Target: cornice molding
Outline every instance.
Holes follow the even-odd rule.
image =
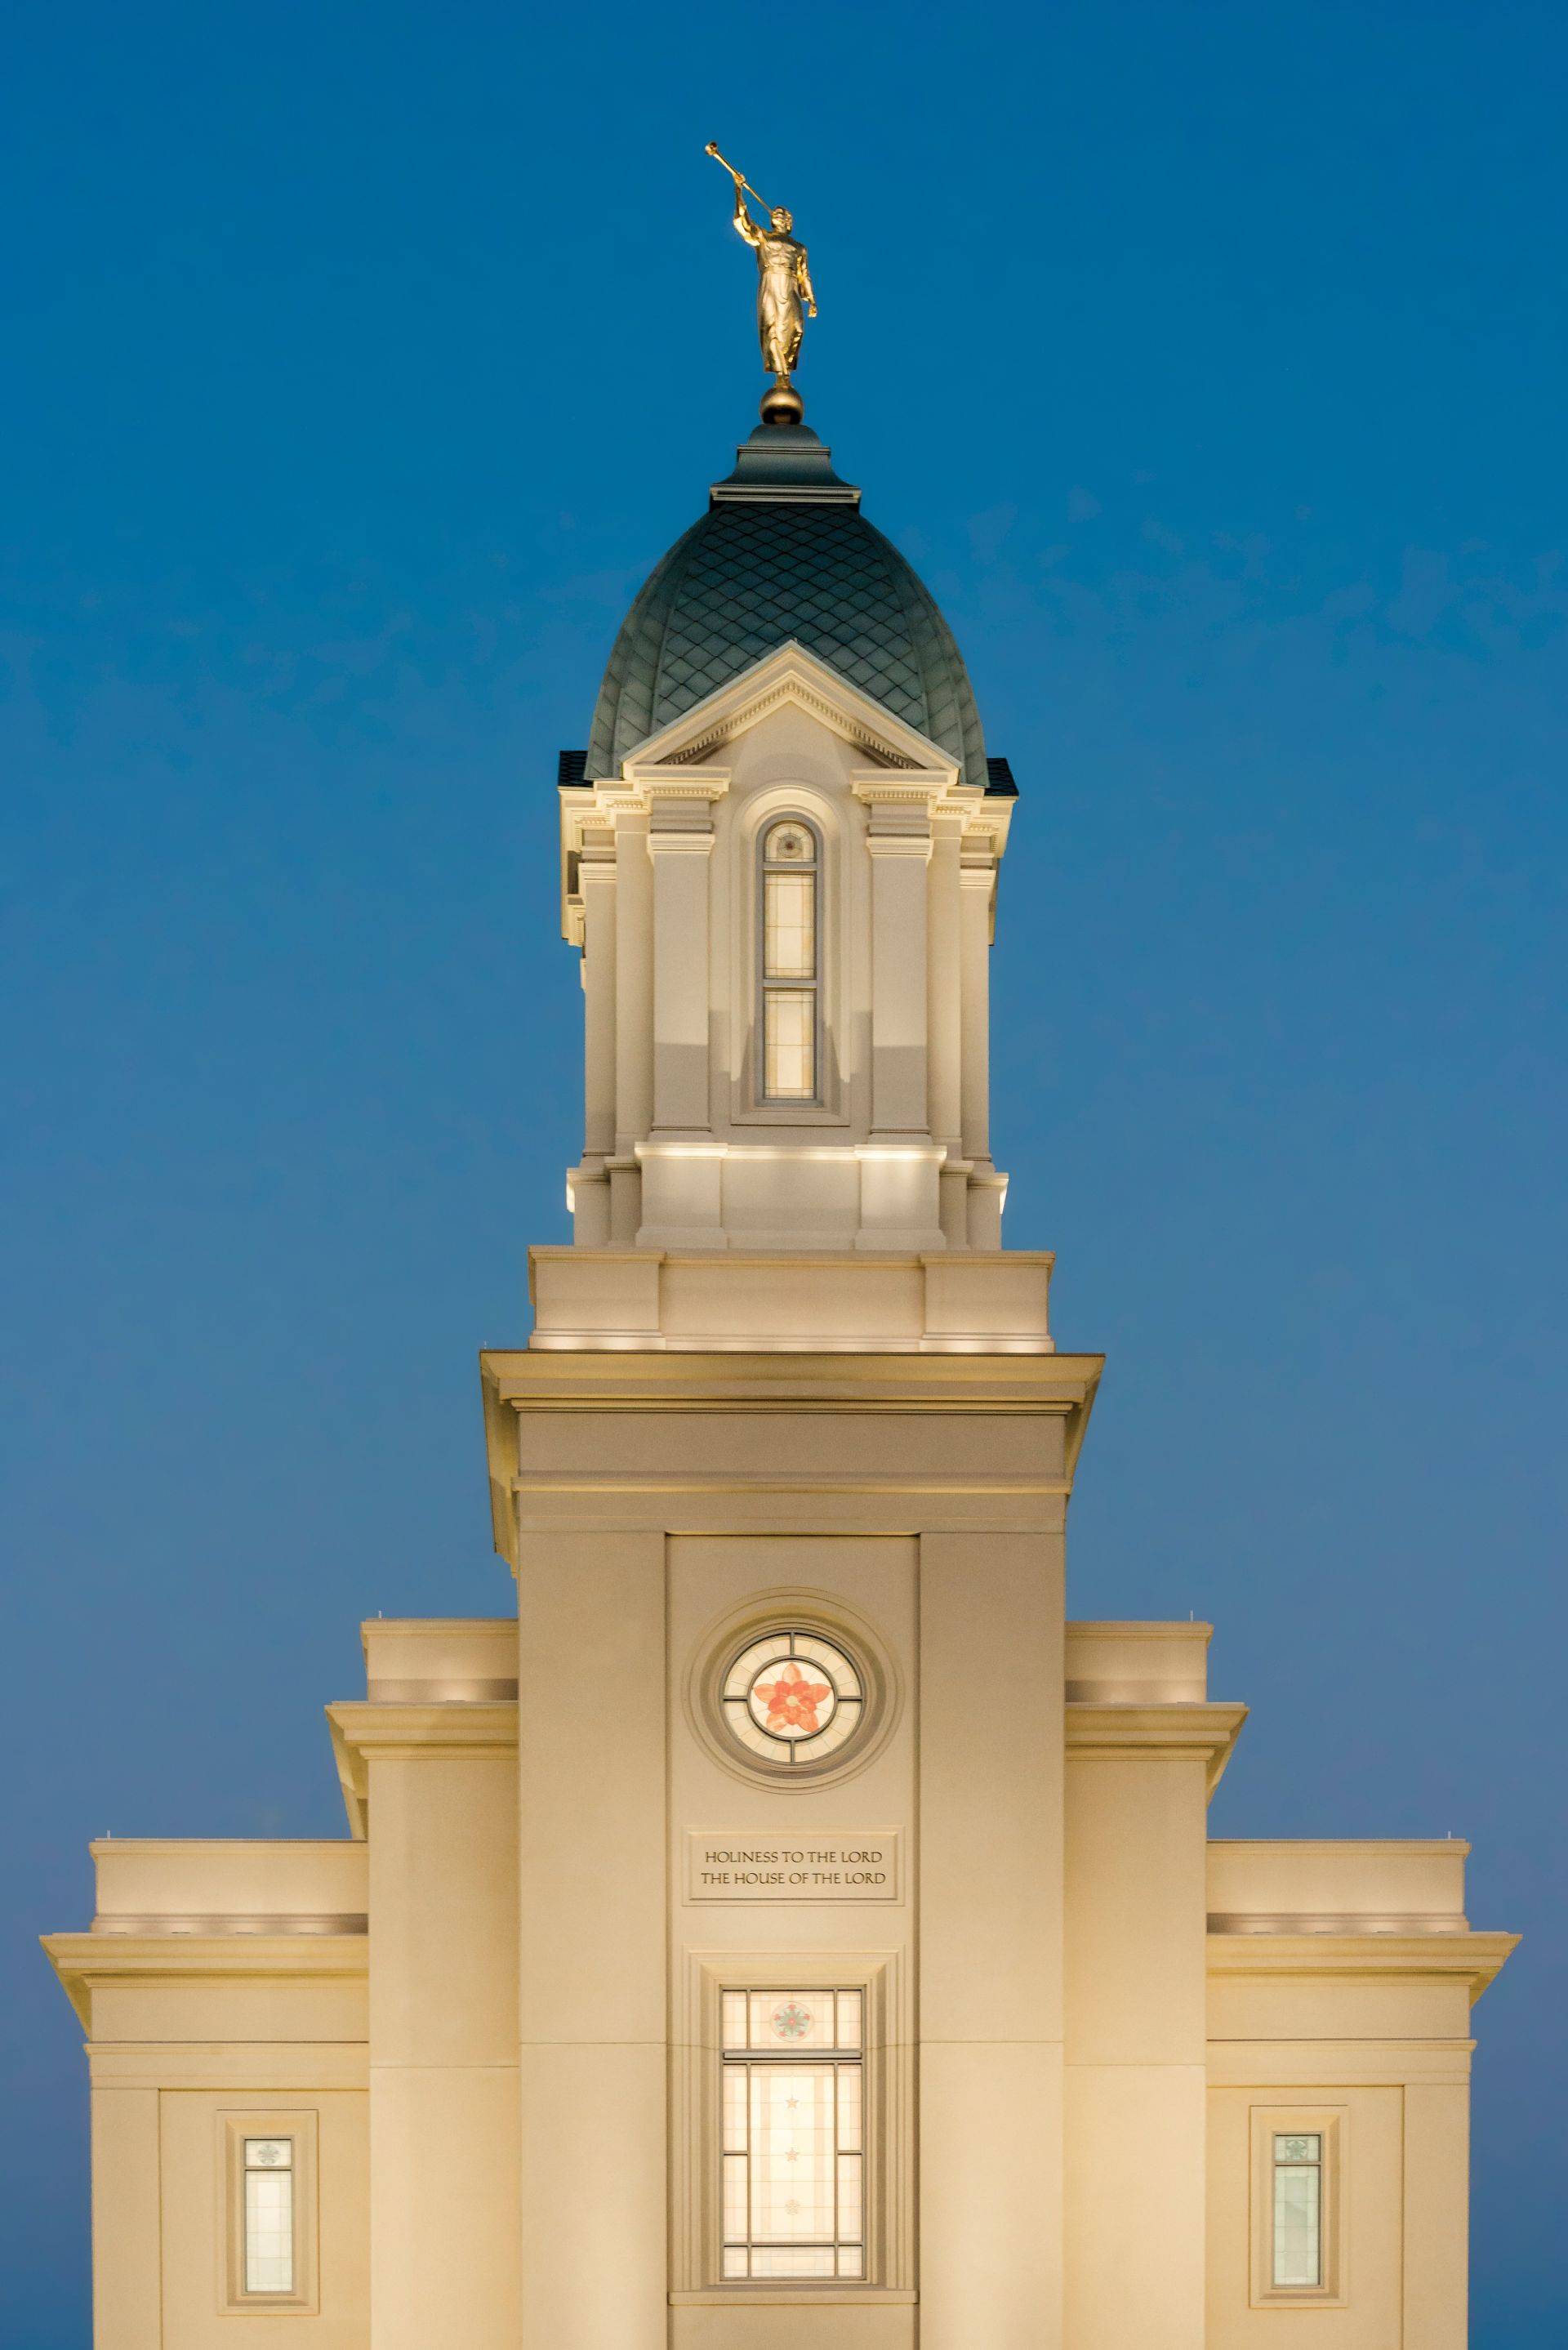
[[[234,2041],[189,2040],[148,2042],[110,2040],[88,2043],[87,2053],[94,2088],[218,2091],[232,2098],[236,2092],[263,2093],[367,2089],[369,2085],[369,2043],[363,2037],[327,2041]]]
[[[369,1829],[369,1764],[373,1759],[418,1760],[455,1756],[470,1760],[514,1755],[517,1744],[517,1700],[496,1700],[385,1703],[373,1700],[338,1701],[326,1708],[343,1798],[352,1837],[363,1841]]]
[[[318,1912],[150,1911],[99,1913],[89,1931],[100,1940],[146,1937],[283,1939],[337,1937],[367,1933],[369,1925],[368,1914],[362,1911]]]
[[[261,1936],[249,1934],[194,1935],[175,1931],[154,1934],[66,1933],[41,1938],[41,1944],[86,2031],[92,2034],[92,1994],[100,1988],[206,1981],[343,1980],[365,1975],[369,1968],[368,1934]]]
[[[664,1350],[643,1348],[485,1349],[479,1359],[486,1392],[500,1405],[520,1411],[549,1408],[555,1402],[588,1409],[727,1408],[752,1399],[774,1411],[815,1409],[855,1412],[874,1408],[935,1410],[991,1409],[1008,1404],[1085,1412],[1096,1388],[1105,1357],[1096,1355],[1014,1351],[929,1354],[896,1349],[846,1348]],[[836,1271],[846,1261],[826,1256],[815,1262]]]
[[[1355,1933],[1210,1933],[1207,1938],[1207,1966],[1210,1975],[1241,1978],[1432,1981],[1462,1980],[1469,1985],[1472,2005],[1495,1979],[1521,1938],[1511,1933],[1481,1931],[1395,1933],[1372,1930]]]
[[[1211,1795],[1231,1758],[1250,1709],[1239,1702],[1180,1700],[1157,1704],[1073,1700],[1064,1705],[1068,1754],[1090,1758],[1124,1758],[1161,1753],[1199,1757],[1206,1762],[1206,1788]]]

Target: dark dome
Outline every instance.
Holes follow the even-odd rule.
[[[619,632],[598,694],[587,755],[587,775],[611,777],[635,746],[780,645],[793,639],[958,761],[968,782],[986,789],[988,775],[981,727],[963,660],[936,603],[903,556],[858,511],[859,492],[833,473],[829,452],[807,427],[761,426],[741,450],[735,473],[714,487],[710,511],[677,542],[641,588]]]

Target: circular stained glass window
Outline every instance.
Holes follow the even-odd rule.
[[[721,1694],[722,1714],[733,1739],[752,1754],[784,1769],[820,1761],[842,1748],[860,1726],[865,1704],[864,1678],[847,1652],[836,1643],[805,1629],[787,1629],[752,1640],[733,1659],[723,1679]]]

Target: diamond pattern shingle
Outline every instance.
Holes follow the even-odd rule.
[[[639,594],[618,637],[599,694],[590,741],[588,773],[608,775],[632,748],[784,642],[794,638],[898,718],[940,743],[982,787],[986,780],[983,738],[965,667],[940,610],[898,551],[846,503],[719,503],[676,544]]]

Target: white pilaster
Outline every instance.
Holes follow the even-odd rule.
[[[1062,2001],[1064,1544],[1059,1524],[1023,1533],[925,1534],[920,1541],[920,1817],[921,2346],[930,2350],[1060,2350],[1062,2340],[1063,2091]],[[1060,1421],[1048,1440],[1062,1460]]]
[[[711,803],[722,793],[723,782],[700,777],[649,785],[650,814],[649,840],[652,874],[652,1116],[647,1141],[637,1148],[641,1166],[641,1220],[637,1237],[639,1245],[724,1245],[722,1192],[722,1153],[712,1139],[710,982],[710,862],[714,845]]]
[[[617,867],[615,832],[608,827],[586,832],[578,874],[584,903],[585,1076],[585,1156],[602,1159],[614,1150],[616,1125],[617,918],[616,913]]]
[[[579,857],[579,889],[583,903],[582,980],[585,1002],[585,1141],[582,1165],[575,1171],[572,1185],[576,1242],[580,1245],[606,1245],[610,1238],[610,1194],[607,1163],[615,1144],[617,886],[616,846],[613,827],[598,826],[585,829]]]
[[[523,2344],[557,2350],[662,2350],[667,2339],[666,2161],[664,1542],[657,1533],[583,1535],[562,1530],[522,1542],[517,1576],[522,1657],[553,1661],[530,1673],[518,1726],[520,1827],[521,2248]],[[426,2349],[461,2339],[429,2333]]]
[[[514,2219],[518,2191],[516,1783],[511,1707],[455,1704],[432,1707],[369,1705],[351,1709],[369,1770],[370,1940],[369,2020],[370,2341],[374,2350],[422,2350],[446,2337],[480,2350],[511,2350],[517,2338],[520,2285]]]
[[[946,1149],[940,1175],[940,1222],[949,1247],[968,1246],[967,1169],[963,1163],[961,1102],[961,814],[934,816],[931,822],[931,853],[927,878],[927,930],[928,1118],[932,1142]]]
[[[714,843],[709,796],[682,789],[653,790],[649,841],[652,868],[652,1131],[687,1135],[707,1134],[710,1125],[709,987],[709,861]]]
[[[961,1094],[961,1150],[971,1168],[968,1192],[968,1243],[972,1249],[995,1250],[1001,1247],[1001,1214],[1006,1182],[992,1169],[989,1134],[989,963],[992,916],[997,870],[993,844],[982,836],[964,844],[960,872]]]
[[[629,812],[618,816],[616,828],[618,848],[615,1066],[615,1155],[610,1166],[611,1241],[618,1247],[632,1246],[640,1221],[641,1179],[635,1146],[647,1135],[652,1119],[652,867],[649,846],[649,824],[646,813]]]
[[[926,868],[931,847],[924,806],[894,806],[876,808],[867,842],[872,871],[872,1136],[928,1139],[927,1112]]]

